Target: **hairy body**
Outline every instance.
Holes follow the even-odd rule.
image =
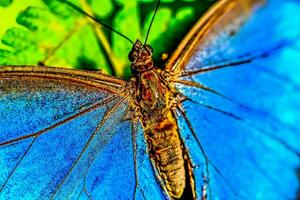
[[[151,161],[156,171],[162,187],[172,199],[181,199],[185,196],[195,198],[194,181],[190,160],[185,147],[180,136],[178,125],[175,117],[176,99],[177,92],[164,78],[161,73],[160,69],[154,67],[152,60],[152,51],[148,45],[142,45],[138,40],[130,53],[129,57],[132,62],[132,66],[134,75],[133,84],[136,86],[134,95],[135,99],[135,105],[138,109],[137,112],[143,127],[146,140]]]

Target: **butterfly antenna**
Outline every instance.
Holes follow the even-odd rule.
[[[156,5],[155,11],[152,17],[151,22],[148,29],[146,36],[146,38],[144,44],[148,43],[147,42],[150,31],[155,17],[158,10],[160,4],[160,0],[158,0],[157,4]]]
[[[132,44],[134,44],[134,42],[129,38],[123,34],[118,31],[114,29],[108,25],[102,22],[89,14],[74,4],[66,0],[56,0],[66,4],[83,15],[87,16],[88,17],[97,23],[101,25],[111,31],[126,39],[127,40]]]

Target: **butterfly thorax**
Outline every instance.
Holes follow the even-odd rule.
[[[148,45],[144,45],[138,40],[134,45],[131,52],[129,54],[129,58],[132,63],[131,66],[134,77],[135,95],[135,100],[139,106],[142,114],[144,118],[147,118],[147,120],[155,120],[151,122],[159,121],[160,119],[156,120],[152,118],[162,118],[162,113],[169,108],[168,100],[170,95],[169,90],[160,75],[160,70],[155,67],[153,63],[152,54],[152,48]]]
[[[135,89],[134,96],[135,103],[138,110],[147,143],[148,149],[152,163],[158,174],[162,186],[172,199],[180,199],[186,190],[188,184],[191,191],[195,190],[193,184],[192,172],[189,159],[180,136],[177,121],[172,106],[172,100],[176,97],[175,93],[161,75],[161,70],[155,67],[152,60],[152,49],[147,45],[142,45],[138,40],[129,55],[129,58],[132,63],[132,71],[134,75],[132,81]],[[189,196],[195,196],[194,194]]]

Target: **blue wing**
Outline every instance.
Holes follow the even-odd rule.
[[[127,101],[116,92],[122,87],[122,82],[94,73],[34,67],[5,67],[0,69],[0,114],[0,159],[0,199],[61,199],[78,197],[85,186],[85,181],[90,167],[99,153],[116,133],[131,133],[126,123],[122,121],[127,109]]]
[[[92,166],[87,177],[86,187],[91,199],[108,199],[106,200],[123,199],[130,200],[135,199],[139,200],[150,199],[164,199],[166,198],[163,193],[153,171],[146,149],[146,145],[142,128],[140,124],[136,124],[133,128],[129,121],[124,125],[130,127],[132,133],[121,131],[121,133],[116,135],[103,150]],[[132,141],[136,144],[136,160],[134,160],[133,147]],[[83,198],[87,195],[83,192],[80,197]],[[132,137],[136,137],[135,142]],[[136,163],[136,170],[134,164],[134,163]],[[120,128],[122,131],[123,127]]]
[[[222,6],[216,7],[215,11],[218,19],[210,24],[210,29],[202,35],[204,39],[199,39],[197,45],[187,52],[192,54],[185,66],[181,65],[183,61],[177,58],[171,62],[173,67],[168,67],[177,74],[173,81],[178,83],[177,87],[188,99],[183,103],[187,117],[191,123],[191,127],[187,126],[187,121],[179,117],[181,129],[185,137],[191,155],[196,165],[202,166],[206,164],[203,160],[207,155],[209,176],[208,193],[214,199],[297,199],[297,192],[299,192],[299,173],[300,159],[300,129],[298,124],[300,120],[300,2],[296,0],[269,0],[264,2],[246,0],[248,1],[221,1]],[[200,142],[191,142],[192,128]],[[196,183],[202,181],[203,177],[200,173],[196,172]],[[205,19],[216,19],[214,14]],[[199,146],[203,148],[204,152],[199,151]],[[198,191],[199,195],[203,191]]]

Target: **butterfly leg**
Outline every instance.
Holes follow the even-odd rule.
[[[92,163],[88,165],[88,167],[85,171],[83,178],[84,182],[83,180],[83,186],[80,194],[79,194],[77,199],[79,199],[77,200],[81,199],[81,195],[84,194],[86,195],[89,200],[93,200],[92,193],[91,195],[90,191],[88,191],[86,183],[87,177],[87,176],[89,172],[90,167],[92,166],[95,161],[94,159]]]
[[[212,194],[210,190],[209,183],[209,179],[210,175],[209,170],[209,159],[205,151],[192,126],[187,116],[180,103],[177,104],[177,109],[184,118],[184,119],[197,143],[197,144],[199,147],[205,160],[205,173],[201,176],[203,176],[203,184],[201,190],[202,190],[202,194],[201,198],[202,200],[206,200],[207,198],[207,193],[209,193],[209,199],[212,199]],[[191,172],[193,167],[194,168],[190,162],[189,168]],[[207,191],[208,190],[210,191]]]
[[[132,122],[131,130],[132,138],[133,159],[134,165],[134,171],[135,183],[133,197],[134,200],[136,199],[138,189],[140,189],[142,195],[144,199],[146,199],[141,188],[139,188],[138,173],[137,154],[137,130],[138,126],[137,125],[139,120],[142,117],[139,104],[135,98],[133,98],[131,102],[132,103],[129,107],[123,118],[123,120],[131,120]],[[136,96],[136,90],[131,90],[131,94],[132,96]],[[137,82],[135,78],[131,78],[131,83]],[[135,87],[135,84],[132,84],[133,87]]]
[[[86,184],[86,175],[84,178],[84,183],[83,190],[86,194],[89,199],[90,200],[92,200],[92,197],[88,190],[87,191]]]
[[[79,199],[77,200],[81,199],[82,194],[86,194],[84,195],[90,200],[94,199],[92,197],[92,196],[88,190],[87,191],[86,184],[86,173],[84,179],[83,187],[80,194],[79,194],[77,199]]]
[[[132,125],[132,139],[133,153],[134,169],[135,182],[134,191],[134,195],[133,193],[134,200],[136,199],[136,192],[139,184],[138,182],[138,178],[137,161],[137,148],[136,139],[137,127],[135,122],[133,122]]]
[[[85,198],[86,197],[90,200],[94,199],[92,197],[92,196],[88,190],[87,191],[86,184],[86,178],[88,170],[87,169],[85,175],[83,179],[84,179],[83,184],[83,185],[82,189],[80,193],[76,199],[79,200],[83,197],[81,196],[85,194]]]
[[[258,111],[237,101],[236,100],[224,95],[223,94],[219,92],[200,83],[192,82],[193,81],[179,80],[169,80],[172,82],[181,84],[190,87],[194,87],[199,89],[204,90],[219,96],[252,112],[258,112]],[[179,99],[180,100],[175,100],[173,104],[176,108],[178,103],[182,103],[183,101],[188,100],[199,105],[211,110],[224,114],[241,121],[249,126],[254,127],[252,124],[247,123],[244,119],[237,115],[233,113],[222,110],[218,108],[216,108],[210,105],[201,104],[187,97],[178,91],[175,92],[179,94],[175,97]],[[299,157],[300,157],[300,153],[280,139],[281,138],[276,137],[273,135],[264,131],[263,131],[265,135],[266,135],[275,141],[276,141],[280,142],[283,146],[293,152]]]
[[[182,95],[180,104],[179,102],[177,106],[177,108],[178,112],[182,115],[192,134],[196,141],[196,142],[200,149],[205,159],[206,171],[206,176],[204,173],[203,177],[204,183],[206,183],[202,189],[203,192],[208,192],[210,197],[209,198],[209,199],[213,199],[212,196],[212,192],[210,186],[209,188],[210,179],[209,181],[210,174],[208,168],[210,165],[214,170],[218,175],[219,175],[221,179],[223,179],[226,184],[226,185],[232,192],[235,196],[240,198],[243,199],[249,199],[245,197],[240,195],[229,182],[228,180],[215,164],[210,160],[205,152],[205,150],[193,127],[192,128],[192,124],[188,118],[184,109],[181,104],[182,102],[187,100],[192,101],[194,101]],[[233,114],[229,113],[225,113],[223,114],[227,114],[234,118],[237,116],[231,116]],[[195,103],[199,103],[197,102],[195,102]]]
[[[133,154],[134,168],[135,184],[133,198],[134,200],[138,199],[136,198],[137,194],[137,191],[140,190],[142,197],[142,198],[146,200],[146,198],[142,189],[143,188],[139,188],[138,173],[137,155],[137,124],[138,122],[134,120],[134,122],[132,124],[132,138]]]

